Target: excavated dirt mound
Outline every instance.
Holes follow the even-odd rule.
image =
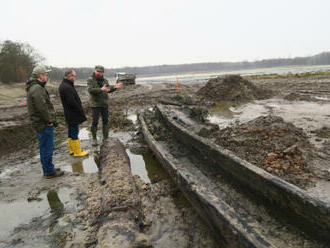
[[[312,146],[309,142],[307,137],[303,130],[296,127],[291,123],[286,123],[281,117],[268,115],[270,116],[262,116],[243,124],[239,124],[235,126],[225,128],[213,134],[216,138],[216,143],[232,151],[240,157],[262,168],[271,173],[281,177],[286,180],[302,188],[306,188],[313,185],[312,180],[313,175],[310,171],[307,165],[307,158],[309,157]]]
[[[216,101],[225,101],[242,102],[246,102],[252,100],[256,100],[265,99],[269,98],[273,93],[269,90],[262,89],[256,86],[251,82],[245,79],[238,75],[226,75],[228,76],[214,78],[209,80],[206,85],[197,92],[197,95],[209,100]]]

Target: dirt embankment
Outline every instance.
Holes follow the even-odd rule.
[[[281,117],[268,115],[270,116],[261,116],[249,122],[230,126],[224,129],[214,132],[208,134],[208,136],[214,138],[217,144],[232,151],[240,157],[262,168],[271,173],[281,177],[286,180],[302,188],[306,188],[313,185],[312,179],[313,175],[311,168],[308,165],[308,160],[311,155],[311,150],[313,146],[309,141],[307,136],[302,129],[296,127],[291,123],[285,122]]]
[[[272,91],[260,88],[255,85],[251,82],[245,79],[238,75],[226,75],[228,76],[214,78],[209,80],[204,87],[200,89],[197,93],[197,95],[213,101],[230,101],[234,102],[241,103],[253,100],[257,100],[269,98],[272,94]]]

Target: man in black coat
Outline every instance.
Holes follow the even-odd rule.
[[[64,110],[64,114],[66,122],[68,126],[68,145],[70,154],[77,157],[84,156],[88,155],[88,152],[82,152],[81,149],[80,140],[78,139],[79,129],[79,124],[80,124],[87,120],[84,112],[80,98],[74,86],[74,82],[76,78],[76,72],[71,69],[65,72],[65,75],[63,80],[59,87],[59,92]]]

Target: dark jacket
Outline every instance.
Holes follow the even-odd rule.
[[[88,79],[87,81],[88,91],[90,95],[90,99],[91,107],[108,107],[109,103],[109,98],[108,93],[101,90],[101,89],[104,85],[110,88],[110,93],[116,90],[114,87],[109,85],[107,79],[103,78],[99,79],[96,78],[94,72]]]
[[[34,78],[30,78],[26,83],[27,99],[28,112],[33,126],[37,132],[43,131],[48,124],[56,122],[55,110],[52,104],[48,93],[45,87],[45,83],[43,83]]]
[[[74,86],[73,82],[66,79],[63,79],[63,80],[59,87],[59,92],[64,111],[65,121],[66,119],[67,124],[72,125],[78,125],[82,123],[87,120],[87,119],[84,112],[80,98]]]

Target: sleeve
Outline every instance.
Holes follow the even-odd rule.
[[[38,89],[32,94],[32,98],[34,105],[36,109],[40,114],[45,123],[49,123],[52,122],[51,117],[48,110],[46,101],[47,93],[40,89]]]
[[[89,79],[87,81],[88,92],[93,95],[97,95],[102,93],[103,92],[99,87],[95,87],[95,83],[94,85],[93,80]]]

